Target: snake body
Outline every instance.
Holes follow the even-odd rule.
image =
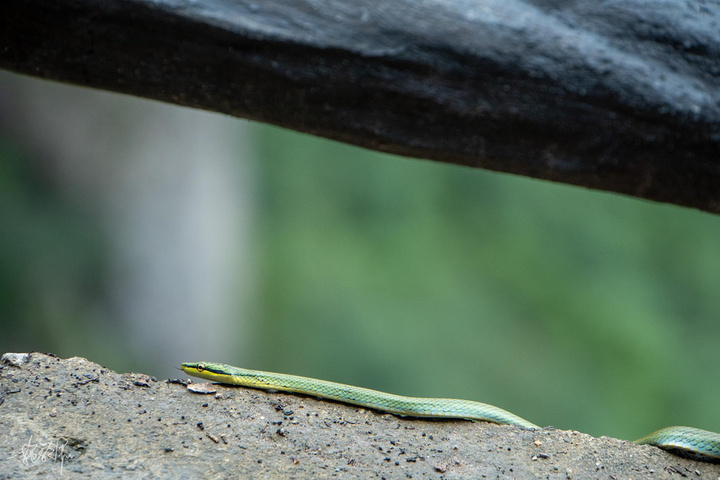
[[[474,420],[502,424],[514,425],[527,429],[539,429],[540,427],[518,416],[497,407],[480,402],[456,399],[410,397],[386,393],[370,389],[300,376],[244,369],[223,364],[204,362],[182,363],[182,370],[190,375],[221,383],[276,391],[293,392],[352,404],[402,416]],[[635,443],[653,445],[681,455],[688,455],[704,461],[720,461],[720,434],[691,427],[673,426],[658,430],[635,441]]]

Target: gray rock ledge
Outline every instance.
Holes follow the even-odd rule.
[[[300,396],[218,385],[214,394],[191,393],[186,387],[187,380],[160,381],[141,373],[118,374],[80,357],[61,359],[49,354],[4,354],[0,369],[0,479],[19,478],[262,478],[455,478],[639,479],[692,478],[718,480],[720,466],[676,457],[658,449],[606,437],[596,438],[578,432],[547,429],[534,431],[483,423],[405,419],[352,406]]]

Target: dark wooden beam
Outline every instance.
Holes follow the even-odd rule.
[[[547,179],[720,213],[720,4],[701,0],[653,2],[642,1],[550,0],[361,1],[321,0],[14,0],[0,2],[0,68],[45,78],[141,96],[261,121],[382,151]]]

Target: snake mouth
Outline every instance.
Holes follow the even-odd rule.
[[[196,363],[181,363],[181,369],[187,373],[191,374],[198,373],[202,374],[205,373],[219,374],[223,374],[224,372],[214,367],[210,364],[203,362]]]

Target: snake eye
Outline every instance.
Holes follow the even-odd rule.
[[[203,363],[201,363],[197,365],[197,368],[198,372],[203,372],[206,368],[205,364]]]

